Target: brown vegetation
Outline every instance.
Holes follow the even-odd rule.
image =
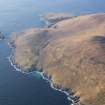
[[[55,25],[56,28],[50,27],[52,28],[36,29],[32,29],[28,30],[23,33],[16,39],[15,43],[16,47],[15,51],[14,56],[15,63],[21,66],[24,70],[28,70],[30,68],[34,65],[38,68],[43,70],[46,74],[52,77],[51,79],[55,85],[61,86],[72,89],[76,96],[80,96],[80,100],[83,104],[88,105],[105,105],[105,15],[104,13],[100,13],[98,14],[93,14],[75,17],[71,19],[64,20],[56,24]]]

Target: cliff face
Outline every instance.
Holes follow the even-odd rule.
[[[76,96],[80,96],[80,100],[83,104],[88,105],[105,105],[105,28],[105,16],[104,12],[99,14],[93,14],[75,17],[71,19],[64,20],[54,25],[50,28],[38,29],[30,29],[24,32],[19,35],[15,41],[15,43],[16,47],[14,53],[14,62],[24,69],[22,69],[26,71],[29,69],[34,66],[38,68],[38,69],[42,69],[47,75],[52,77],[51,79],[55,85],[62,86],[70,89],[74,92]]]

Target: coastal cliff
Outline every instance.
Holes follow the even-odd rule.
[[[99,13],[95,14],[91,14],[75,17],[68,19],[68,18],[58,22],[51,27],[47,28],[37,28],[29,29],[19,34],[13,42],[14,46],[15,46],[12,59],[13,63],[17,65],[19,67],[25,72],[29,72],[31,70],[35,70],[32,68],[36,68],[39,70],[44,72],[50,78],[54,85],[54,86],[59,87],[68,88],[66,89],[72,90],[74,96],[76,96],[80,97],[80,102],[85,105],[105,105],[105,13]],[[71,95],[71,91],[67,91],[70,93]]]

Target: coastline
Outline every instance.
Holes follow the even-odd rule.
[[[80,105],[78,101],[78,103],[75,103],[73,99],[70,99],[76,97],[71,95],[70,95],[68,91],[67,92],[65,88],[64,90],[61,86],[61,88],[56,86],[55,87],[51,79],[52,78],[50,78],[42,71],[40,71],[36,70],[35,72],[39,73],[41,75],[42,79],[48,82],[51,88],[60,92],[66,94],[67,98],[67,100],[71,102],[71,104],[69,105]],[[27,72],[22,71],[22,68],[18,68],[20,67],[18,66],[14,63],[13,64],[13,59],[14,55],[13,57],[14,46],[13,48],[9,42],[8,44],[9,46],[12,51],[11,52],[10,57],[9,55],[8,59],[12,67],[17,71],[25,74],[29,74],[35,71]]]
[[[66,95],[67,97],[68,102],[70,102],[70,105],[81,105],[81,103],[78,96],[75,96],[73,92],[72,91],[72,90],[65,88],[67,87],[63,88],[62,86],[54,85],[53,81],[51,80],[51,76],[50,78],[46,73],[44,73],[42,69],[41,71],[39,70],[32,71],[24,72],[25,71],[21,69],[23,68],[21,67],[17,64],[15,64],[14,57],[14,51],[16,46],[15,45],[14,41],[11,43],[10,41],[8,44],[11,50],[11,53],[9,57],[8,58],[9,61],[12,67],[17,71],[25,74],[29,74],[35,72],[39,73],[40,76],[41,74],[42,79],[48,82],[51,88],[60,92]],[[52,26],[50,21],[49,24],[46,24],[47,19],[46,21],[43,17],[44,16],[40,16],[40,21],[44,21],[45,22],[45,26],[43,27],[47,27],[50,28],[49,25],[51,25],[51,27],[55,24],[56,24],[55,22]],[[72,19],[74,16],[70,17],[66,19]],[[63,21],[62,19],[61,21]]]

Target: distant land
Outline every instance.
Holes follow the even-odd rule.
[[[63,20],[66,20],[74,17],[74,15],[66,13],[46,13],[48,14],[44,14],[41,16],[41,20],[45,22],[45,26],[48,27],[50,27],[55,24]]]
[[[44,73],[53,83],[56,88],[67,89],[68,89],[68,93],[75,96],[80,97],[80,103],[79,101],[77,105],[105,105],[105,13],[97,13],[95,14],[87,14],[79,16],[73,17],[72,18],[67,15],[67,19],[66,17],[62,19],[58,16],[58,17],[62,20],[55,22],[56,19],[53,17],[58,15],[54,14],[52,18],[50,17],[53,15],[47,15],[47,19],[49,22],[49,19],[54,19],[54,23],[51,27],[37,28],[29,29],[23,32],[17,34],[20,34],[18,35],[14,34],[11,43],[14,46],[13,51],[12,62],[15,64],[25,72],[29,72],[35,69],[36,67],[39,71],[44,72]]]

